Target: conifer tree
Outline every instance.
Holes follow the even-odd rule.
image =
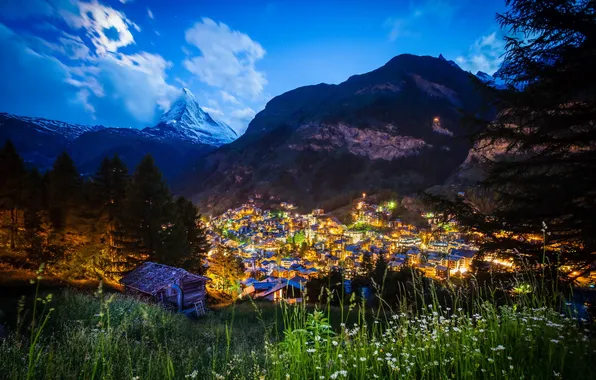
[[[371,277],[377,286],[382,286],[385,278],[388,266],[387,267],[387,262],[383,254],[379,254],[377,259],[375,263],[375,266],[372,272]]]
[[[21,193],[26,173],[23,161],[17,152],[13,144],[8,140],[0,153],[0,210],[4,210],[8,211],[10,215],[8,225],[10,245],[10,249],[13,250],[16,248],[16,244],[18,227],[18,209],[22,204],[22,198]]]
[[[176,204],[178,215],[178,221],[183,225],[186,240],[189,246],[188,254],[181,258],[180,266],[194,273],[203,274],[206,255],[210,247],[206,234],[206,229],[202,223],[196,206],[189,200],[183,197],[177,197]]]
[[[470,228],[484,233],[486,237],[483,249],[500,252],[513,248],[542,260],[545,247],[551,262],[578,261],[589,261],[596,248],[596,125],[596,72],[593,67],[596,60],[596,2],[588,0],[507,0],[508,11],[496,19],[507,33],[505,61],[498,75],[507,81],[509,90],[496,92],[496,106],[499,112],[496,120],[487,124],[475,137],[477,143],[483,146],[503,146],[506,158],[489,160],[486,178],[480,185],[482,190],[494,194],[494,201],[487,215],[473,205],[462,200],[451,202],[439,201],[446,215],[452,214]],[[521,236],[539,235],[539,245]]]
[[[124,217],[128,243],[125,249],[128,263],[148,259],[164,263],[170,263],[181,257],[180,252],[174,251],[185,247],[172,247],[182,234],[182,229],[177,227],[176,221],[177,214],[172,197],[160,171],[156,166],[152,157],[147,154],[137,167],[132,177],[127,190],[127,198],[124,205]]]
[[[128,170],[116,154],[112,159],[106,157],[102,162],[93,180],[93,191],[92,202],[97,214],[97,218],[101,225],[99,231],[100,235],[99,239],[103,245],[95,268],[102,276],[114,277],[129,269],[126,260],[126,245],[122,239],[127,240],[127,235],[124,229],[123,221],[124,205],[126,197],[126,189],[129,181]]]
[[[41,237],[43,216],[42,215],[44,208],[44,185],[42,176],[36,168],[34,168],[28,172],[23,189],[23,205],[24,223],[26,249],[33,260],[39,262],[43,262],[43,241]]]
[[[49,183],[48,188],[48,202],[50,219],[54,227],[58,230],[64,229],[68,215],[75,210],[81,200],[82,182],[75,165],[73,161],[67,153],[65,152],[58,156],[48,176]]]
[[[510,11],[496,17],[502,27],[508,29],[511,36],[506,38],[505,64],[500,74],[512,85],[523,91],[511,89],[502,95],[499,106],[503,110],[497,120],[477,136],[479,140],[505,144],[514,159],[494,161],[490,167],[485,186],[495,189],[500,203],[495,215],[497,221],[504,223],[507,229],[517,233],[539,233],[544,230],[547,244],[563,255],[562,259],[583,259],[596,251],[596,145],[596,74],[594,70],[596,57],[596,2],[587,0],[509,0]]]

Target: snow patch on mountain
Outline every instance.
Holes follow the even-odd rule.
[[[485,84],[489,86],[493,87],[497,89],[505,89],[506,87],[505,82],[502,80],[486,73],[481,71],[476,72],[476,77]]]
[[[0,115],[7,119],[11,119],[23,122],[33,126],[41,133],[55,133],[61,135],[69,141],[73,141],[75,140],[84,133],[98,131],[104,129],[105,127],[100,125],[94,126],[67,123],[60,121],[34,117],[22,116],[5,113],[0,113]]]
[[[238,138],[238,134],[230,127],[226,124],[215,120],[206,112],[202,110],[194,96],[188,89],[184,88],[181,95],[167,112],[162,115],[159,122],[156,126],[143,129],[143,131],[157,138],[172,138],[184,140],[193,143],[198,143],[205,144],[217,147],[231,142]]]

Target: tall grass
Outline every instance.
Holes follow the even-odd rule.
[[[343,296],[326,291],[325,303],[314,306],[244,302],[209,314],[195,321],[117,294],[105,294],[100,287],[95,296],[67,290],[51,299],[35,296],[44,311],[20,317],[21,329],[15,328],[8,338],[0,341],[0,373],[2,378],[87,379],[372,379],[543,379],[548,378],[593,379],[592,363],[596,356],[596,341],[590,336],[591,326],[565,310],[560,298],[550,292],[538,293],[539,280],[521,279],[533,292],[524,291],[496,300],[497,286],[489,283],[487,287],[438,287],[415,275],[408,285],[401,288],[402,297],[390,302],[381,298],[383,286],[375,287],[379,297],[374,308],[354,295],[343,304]],[[331,306],[333,296],[339,296],[340,306]]]

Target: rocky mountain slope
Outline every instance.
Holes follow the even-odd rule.
[[[190,91],[184,88],[181,95],[168,112],[164,113],[157,125],[142,130],[126,128],[109,128],[101,126],[86,126],[39,118],[20,116],[0,112],[0,144],[7,140],[12,141],[29,166],[36,166],[42,171],[50,168],[58,154],[66,150],[73,158],[81,173],[88,174],[94,173],[104,157],[118,154],[128,166],[129,170],[133,169],[145,154],[152,154],[167,178],[174,180],[187,170],[190,163],[194,162],[207,153],[226,143],[233,141],[238,136],[231,128],[223,123],[215,121],[209,114],[203,111]]]
[[[339,194],[380,189],[390,189],[404,193],[421,190],[442,182],[464,161],[471,147],[461,123],[462,111],[468,114],[487,113],[483,108],[486,103],[476,90],[483,82],[444,59],[425,56],[401,55],[394,58],[382,67],[369,73],[353,76],[339,85],[322,84],[295,89],[272,99],[250,124],[245,134],[233,143],[224,146],[206,156],[180,186],[182,191],[197,201],[204,210],[219,211],[244,201],[250,196],[293,201],[306,207],[314,207]]]

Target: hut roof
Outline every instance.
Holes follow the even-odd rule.
[[[159,291],[170,284],[177,283],[184,278],[188,278],[189,281],[211,281],[206,277],[191,273],[183,269],[169,266],[152,262],[146,262],[130,272],[120,280],[122,284],[133,288],[144,293],[154,295]]]

